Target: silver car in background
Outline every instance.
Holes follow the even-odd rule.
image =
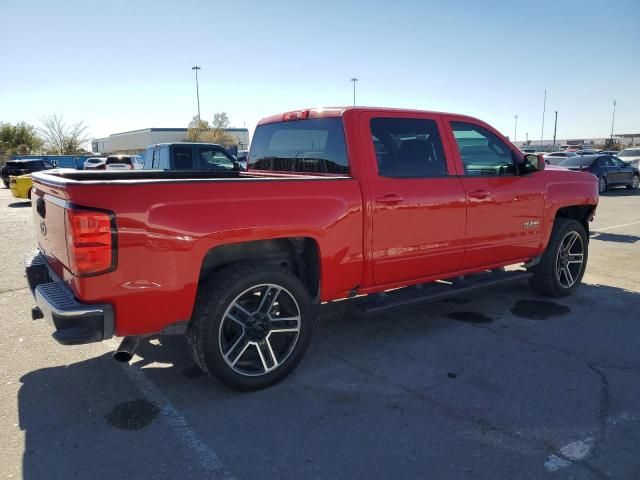
[[[633,148],[628,148],[621,150],[616,156],[621,160],[640,171],[640,147],[631,147]]]
[[[558,151],[546,154],[544,156],[545,163],[552,165],[557,165],[568,158],[573,157],[578,155],[572,152],[562,151]]]

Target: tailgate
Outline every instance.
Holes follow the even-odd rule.
[[[65,211],[66,199],[59,197],[54,194],[43,191],[42,186],[36,184],[32,194],[32,211],[35,227],[36,237],[39,249],[47,258],[49,262],[60,275],[61,271],[59,263],[68,266],[65,226]]]

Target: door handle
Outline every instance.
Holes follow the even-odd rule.
[[[397,204],[403,201],[403,198],[395,194],[388,194],[381,197],[379,197],[375,199],[376,203],[391,205]]]
[[[490,196],[490,192],[489,192],[485,190],[475,190],[477,191],[469,192],[468,196],[471,198],[480,199],[484,199]]]

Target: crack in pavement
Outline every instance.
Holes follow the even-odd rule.
[[[548,442],[528,437],[519,432],[513,432],[501,426],[496,425],[484,418],[477,416],[468,416],[439,402],[425,394],[421,391],[393,381],[375,371],[368,369],[349,360],[329,353],[327,353],[328,356],[345,364],[371,377],[375,378],[403,391],[413,397],[428,403],[437,409],[448,418],[468,425],[479,431],[484,435],[488,433],[499,434],[510,440],[514,440],[527,444],[537,450],[541,448],[548,456],[556,452],[556,448]],[[430,391],[443,385],[451,381],[447,380],[428,386]]]
[[[553,453],[564,460],[583,465],[595,474],[603,478],[609,478],[606,474],[587,462],[594,457],[595,452],[601,445],[606,440],[608,427],[608,419],[610,415],[611,405],[610,383],[607,376],[601,369],[610,367],[603,365],[599,365],[579,356],[572,352],[555,346],[539,342],[532,341],[522,337],[517,337],[503,333],[483,325],[473,324],[473,327],[482,329],[498,336],[529,345],[547,349],[568,356],[579,363],[583,363],[588,370],[598,377],[600,386],[600,399],[596,419],[598,423],[598,431],[594,440],[591,452],[585,458],[578,460],[573,460],[563,457],[559,450]],[[627,369],[627,366],[615,366],[611,368],[620,368]],[[637,367],[631,367],[632,370]]]
[[[2,290],[0,290],[0,295],[8,293],[18,292],[22,291],[29,290],[29,287],[27,286],[23,287],[17,288]]]

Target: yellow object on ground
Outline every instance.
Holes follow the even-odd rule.
[[[9,186],[14,197],[21,199],[30,199],[31,195],[32,183],[31,174],[28,174],[20,176],[10,176],[10,182]]]

